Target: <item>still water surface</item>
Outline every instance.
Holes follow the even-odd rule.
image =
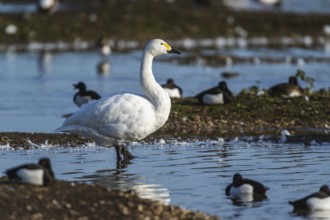
[[[219,215],[222,219],[329,219],[330,213],[318,212],[312,213],[307,217],[298,216],[292,212],[292,208],[286,201],[296,199],[318,190],[321,185],[330,181],[329,172],[330,162],[330,145],[326,144],[307,148],[299,144],[277,144],[265,141],[251,143],[235,140],[227,142],[220,139],[216,140],[187,142],[178,140],[161,140],[151,144],[133,143],[129,147],[133,154],[137,156],[127,167],[116,169],[115,156],[115,150],[92,145],[84,147],[70,148],[53,147],[47,145],[29,150],[10,150],[4,146],[0,152],[0,173],[13,164],[36,161],[41,157],[51,157],[55,172],[58,179],[100,184],[115,189],[134,189],[143,197],[149,198],[195,210],[200,210],[212,214]],[[229,197],[224,192],[226,185],[231,182],[232,174],[239,172],[246,177],[260,181],[270,188],[267,194],[268,199],[257,202],[251,202],[235,205]],[[320,218],[314,216],[323,216]]]

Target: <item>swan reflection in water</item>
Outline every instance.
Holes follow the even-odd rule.
[[[107,187],[111,189],[128,190],[133,190],[137,193],[140,198],[148,199],[160,202],[166,205],[170,203],[170,193],[169,189],[160,184],[156,183],[145,183],[141,182],[141,179],[147,179],[144,177],[142,177],[135,174],[128,174],[126,168],[124,164],[124,167],[117,167],[117,169],[113,169],[101,170],[96,171],[95,174],[81,177],[80,179],[91,180],[93,183]]]

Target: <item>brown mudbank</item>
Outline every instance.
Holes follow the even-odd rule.
[[[187,210],[171,205],[164,205],[158,202],[144,199],[140,199],[134,191],[127,191],[109,190],[101,186],[73,183],[62,181],[57,181],[52,185],[48,187],[42,187],[27,185],[9,184],[3,179],[0,185],[0,201],[1,219],[138,219],[171,219],[175,220],[186,219],[220,219],[214,216],[209,216],[200,212],[195,212]]]
[[[263,96],[258,96],[250,93],[254,90],[250,90],[235,97],[230,103],[223,105],[206,106],[199,104],[197,100],[192,98],[173,100],[172,110],[169,119],[163,127],[143,141],[149,141],[155,138],[172,137],[178,137],[193,138],[197,137],[206,138],[215,138],[219,137],[228,138],[247,136],[253,136],[268,135],[274,138],[279,137],[282,130],[287,128],[292,134],[304,136],[325,141],[330,141],[330,136],[328,133],[330,126],[330,93],[326,91],[320,91],[310,96],[308,101],[303,97],[288,99],[284,99],[276,97],[269,97],[267,94]],[[0,134],[0,145],[4,145],[8,144],[14,148],[32,148],[37,145],[44,144],[67,146],[80,146],[92,141],[86,138],[69,134],[22,133],[14,132],[8,133],[4,132]]]

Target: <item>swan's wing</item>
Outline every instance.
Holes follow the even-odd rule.
[[[148,100],[143,97],[127,93],[125,94],[120,94],[94,101],[82,106],[82,108],[66,120],[63,125],[58,131],[65,131],[65,127],[79,126],[92,129],[98,133],[105,136],[123,139],[137,138],[144,135],[145,132],[150,129],[150,125],[154,125],[154,107]]]

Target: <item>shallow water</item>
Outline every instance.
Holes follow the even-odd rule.
[[[297,199],[318,190],[321,185],[329,182],[328,170],[330,158],[330,144],[307,147],[299,144],[276,144],[264,141],[250,143],[237,140],[226,142],[220,139],[218,140],[186,142],[177,140],[160,140],[152,144],[133,143],[129,147],[130,151],[137,156],[127,167],[116,169],[114,149],[100,147],[92,144],[86,147],[70,148],[53,147],[45,145],[35,149],[27,150],[10,150],[4,146],[0,152],[0,173],[13,165],[28,162],[35,162],[41,157],[50,157],[52,161],[55,172],[58,179],[100,184],[115,189],[134,189],[143,197],[149,198],[195,210],[200,210],[212,214],[218,215],[223,219],[275,219],[306,219],[291,212],[292,208],[286,201]],[[249,202],[238,205],[234,205],[232,201],[224,192],[226,185],[231,182],[232,176],[237,171],[246,177],[260,181],[270,188],[267,194],[268,199],[257,202]],[[319,219],[310,216],[328,216],[322,219],[330,219],[329,213],[318,212],[310,214],[309,219]]]

